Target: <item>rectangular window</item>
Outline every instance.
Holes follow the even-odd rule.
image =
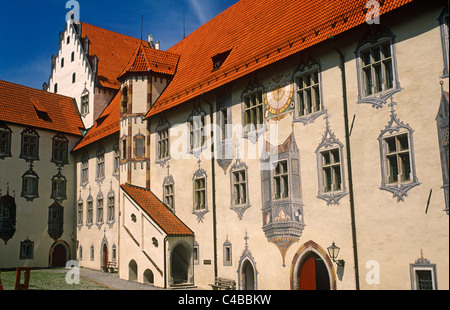
[[[11,131],[5,128],[0,128],[0,157],[5,156],[10,156],[11,142]]]
[[[37,192],[38,180],[36,176],[31,175],[27,175],[23,177],[23,183],[22,196],[37,196]]]
[[[195,116],[189,121],[190,127],[190,149],[193,150],[203,147],[205,143],[205,137],[203,131],[205,124],[205,116],[201,115],[203,116]]]
[[[221,137],[221,141],[224,141],[230,138],[230,132],[227,127],[228,127],[229,123],[228,114],[228,108],[222,108],[220,111],[220,119]]]
[[[37,135],[29,134],[23,134],[22,139],[22,156],[23,158],[32,159],[37,159],[38,157],[38,143],[39,143]]]
[[[81,98],[81,114],[83,115],[87,115],[89,112],[89,94],[85,95],[84,94]]]
[[[238,205],[247,204],[247,185],[246,170],[244,169],[239,171],[233,172],[233,203],[234,205]]]
[[[169,184],[164,186],[164,202],[172,211],[174,208],[174,188],[173,184]]]
[[[249,132],[257,130],[264,124],[263,105],[262,91],[257,91],[244,97],[244,127],[246,132]]]
[[[96,178],[99,179],[103,179],[105,176],[105,169],[104,154],[97,156],[97,174]]]
[[[321,152],[322,164],[322,192],[325,193],[329,192],[338,191],[342,189],[341,167],[340,156],[340,149],[334,149],[327,151]]]
[[[88,160],[81,162],[81,184],[87,184],[89,181],[89,164]]]
[[[103,223],[104,219],[103,210],[103,199],[98,199],[97,202],[97,223]]]
[[[158,159],[164,159],[169,157],[169,129],[167,128],[158,132]]]
[[[82,225],[83,223],[83,203],[81,202],[82,203],[78,203],[77,212],[77,223],[78,225]]]
[[[66,180],[62,178],[55,177],[52,181],[52,196],[51,194],[52,199],[61,200],[66,198]]]
[[[135,156],[138,157],[143,157],[144,155],[144,137],[135,137]]]
[[[111,222],[115,220],[115,197],[112,196],[108,198],[108,211],[107,217],[109,222]]]
[[[20,243],[20,259],[33,259],[34,246],[34,242],[27,240]]]
[[[408,134],[404,134],[396,136],[387,138],[384,139],[385,155],[385,159],[387,171],[386,175],[388,184],[411,181],[411,166],[409,144]]]
[[[115,174],[119,173],[120,160],[119,155],[119,151],[118,149],[114,149],[113,170],[113,174]]]
[[[93,203],[92,201],[88,201],[87,204],[87,214],[86,223],[88,224],[92,224],[93,222]]]
[[[124,139],[122,141],[122,160],[126,160],[127,158],[127,141],[128,140]]]
[[[67,163],[68,143],[66,139],[62,138],[55,137],[53,140],[53,152],[52,156],[53,162],[63,164],[63,163]]]
[[[202,178],[195,179],[195,187],[194,200],[195,210],[199,210],[206,209],[206,178],[202,177]]]
[[[282,199],[289,198],[289,183],[288,164],[288,160],[279,161],[274,171],[273,179],[274,183],[274,199]]]
[[[297,114],[299,116],[303,116],[320,111],[321,109],[320,88],[319,77],[319,73],[318,69],[314,69],[305,73],[298,77],[296,81],[297,87],[297,97],[298,101]]]
[[[382,92],[394,88],[394,78],[393,63],[390,40],[385,41],[360,50],[361,69],[364,95],[368,96]]]

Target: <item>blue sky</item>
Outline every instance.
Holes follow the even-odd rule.
[[[22,0],[18,1],[0,0],[0,79],[35,88],[41,89],[43,82],[47,82],[50,75],[51,55],[58,52],[58,33],[64,29],[66,13],[70,10],[66,8],[67,0]],[[85,22],[140,39],[141,33],[141,20],[143,15],[144,21],[143,39],[146,39],[149,33],[153,34],[154,40],[159,40],[163,51],[168,49],[183,38],[183,12],[185,12],[185,27],[187,35],[218,14],[239,0],[130,0],[126,1],[108,0],[78,0],[80,7],[80,19]]]

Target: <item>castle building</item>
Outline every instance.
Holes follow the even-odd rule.
[[[448,7],[444,1],[429,2],[412,0],[364,1],[239,1],[166,51],[161,51],[151,42],[141,41],[84,23],[69,23],[60,36],[59,55],[52,58],[52,74],[45,91],[27,91],[65,101],[79,113],[63,114],[75,124],[72,132],[62,131],[69,142],[68,165],[57,165],[58,173],[67,179],[67,199],[64,203],[65,226],[63,235],[53,235],[55,244],[66,244],[67,259],[76,259],[82,267],[100,269],[115,265],[121,278],[167,288],[196,286],[208,290],[218,276],[235,281],[237,289],[325,289],[340,290],[449,289],[448,121],[449,101]],[[17,226],[26,219],[27,197],[10,195],[25,186],[6,161],[24,162],[22,158],[6,151],[19,147],[7,133],[21,131],[14,126],[38,126],[17,120],[1,110],[3,156],[0,149],[0,184],[10,183],[2,200],[1,234],[9,243],[0,246],[0,267],[10,267],[22,262],[17,254],[19,243],[31,238],[36,244],[43,227]],[[44,252],[25,262],[36,267],[52,266],[44,259],[54,245],[49,239]],[[23,108],[39,115],[50,110],[50,102],[42,107],[33,96]],[[49,210],[64,204],[39,187],[39,192],[45,193]],[[21,102],[21,95],[9,100],[1,83],[0,103]],[[27,160],[29,171],[39,168]],[[34,218],[44,217],[43,209]],[[56,124],[49,131],[59,132]],[[42,204],[41,195],[34,200]],[[11,86],[17,92],[23,87]]]

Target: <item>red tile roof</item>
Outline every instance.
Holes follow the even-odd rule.
[[[335,36],[366,22],[366,0],[320,0],[310,1],[288,0],[241,0],[205,24],[167,51],[181,55],[176,75],[146,116],[151,116],[183,103],[202,94],[246,75],[259,69],[326,40],[331,36]],[[414,0],[385,0],[384,4],[380,6],[380,15],[386,13]],[[232,50],[219,69],[213,71],[212,56]]]
[[[179,55],[174,54],[154,49],[149,47],[147,43],[144,43],[139,45],[136,49],[127,65],[118,77],[122,76],[129,72],[147,72],[152,71],[152,72],[170,75],[174,75],[175,73],[179,58]]]
[[[167,235],[174,236],[190,236],[194,235],[193,231],[191,230],[155,196],[152,192],[146,189],[128,184],[121,185],[122,190],[136,202]]]
[[[74,151],[78,150],[88,145],[101,139],[111,135],[119,132],[120,130],[119,124],[120,120],[120,93],[117,93],[116,95],[103,112],[89,131],[73,150]]]
[[[98,27],[82,22],[81,25],[81,35],[83,40],[87,35],[90,41],[89,50],[90,62],[95,54],[98,58],[98,76],[100,84],[104,87],[119,89],[120,84],[117,80],[117,78],[129,61],[137,46],[143,42],[145,44],[149,44],[138,39],[121,34]]]
[[[1,80],[0,81],[0,121],[54,131],[78,136],[82,135],[80,129],[85,129],[80,118],[73,98],[68,97],[24,86]]]

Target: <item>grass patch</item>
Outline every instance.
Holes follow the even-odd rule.
[[[80,284],[68,284],[66,280],[67,269],[62,268],[60,269],[47,269],[31,270],[29,288],[31,290],[108,290],[108,288],[92,282],[80,277]],[[14,290],[16,271],[5,271],[1,272],[1,278],[4,290]]]

